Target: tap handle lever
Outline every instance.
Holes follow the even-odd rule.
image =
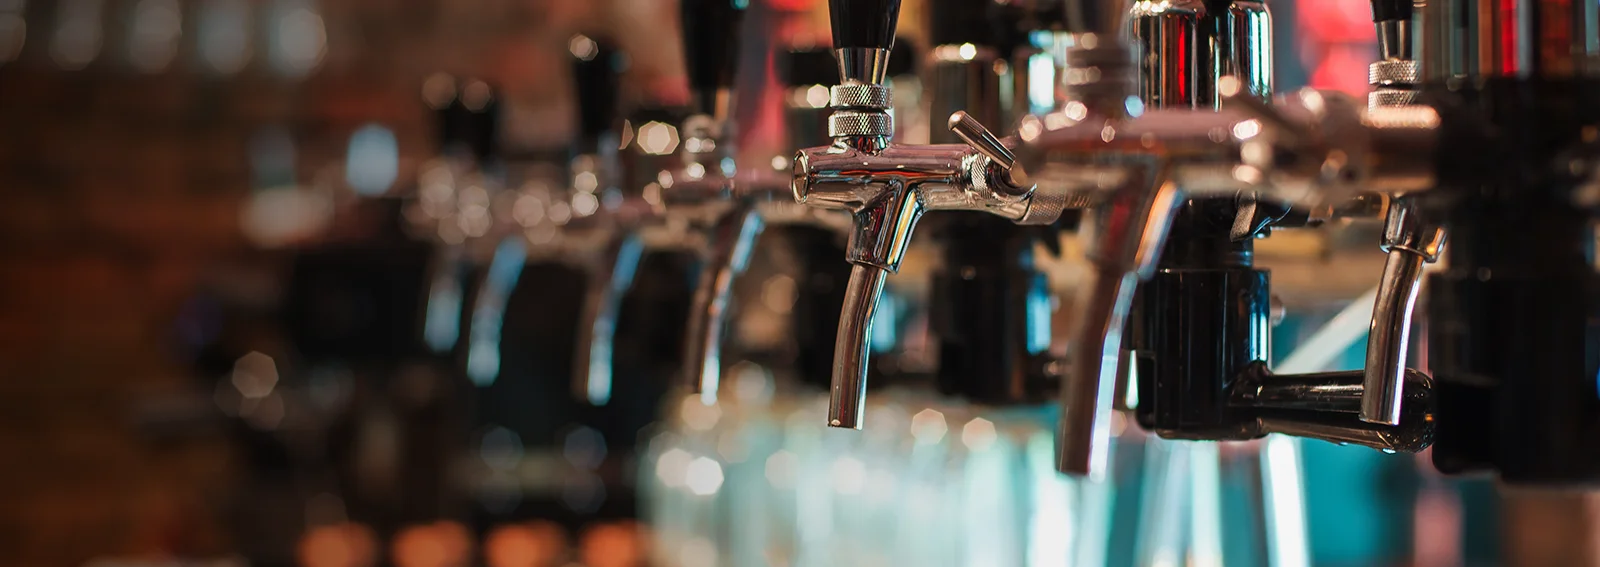
[[[888,50],[892,49],[901,4],[901,0],[829,0],[829,9],[834,49],[860,48]]]
[[[840,85],[856,84],[882,85],[888,77],[889,55],[893,47],[901,0],[830,0],[829,7],[834,49],[839,71]]]
[[[740,27],[747,2],[739,0],[681,0],[681,27],[686,70],[695,111],[713,116],[717,113],[718,91],[732,87],[738,59],[738,43]]]
[[[948,124],[949,129],[976,151],[985,156],[1001,170],[1005,172],[1002,179],[993,188],[998,192],[1011,197],[1027,196],[1032,190],[1032,186],[1025,171],[1016,160],[1014,152],[989,130],[964,111],[957,111],[951,115]]]
[[[949,129],[975,150],[988,157],[1001,167],[1007,170],[1013,169],[1015,162],[1015,154],[1008,148],[990,131],[964,111],[957,111],[950,116],[948,124]]]
[[[606,38],[578,34],[569,39],[569,50],[573,58],[571,62],[577,105],[580,143],[576,153],[590,153],[595,151],[600,137],[613,129],[618,113],[618,94],[620,85],[620,51]]]

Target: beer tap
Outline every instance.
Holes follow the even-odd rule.
[[[778,159],[752,161],[752,167],[739,167],[731,182],[730,203],[725,203],[720,217],[713,221],[707,244],[716,252],[707,256],[690,315],[690,334],[686,343],[684,375],[692,389],[708,404],[717,400],[721,369],[721,352],[733,300],[732,281],[743,271],[756,243],[756,238],[768,225],[785,227],[792,243],[802,248],[836,248],[830,243],[844,233],[848,222],[841,213],[804,207],[793,202],[789,175],[780,169],[788,166],[788,160],[774,155]],[[824,68],[832,75],[833,56],[821,51],[797,51],[781,55],[786,65],[780,83],[791,89],[808,89],[816,85],[816,71]],[[790,105],[781,112],[785,115],[784,128],[791,141],[812,131],[822,114],[807,101],[802,109]],[[770,97],[760,92],[747,92],[734,102],[788,103],[787,97]],[[774,115],[765,109],[755,114]],[[813,250],[803,250],[801,255],[810,255]],[[748,132],[750,128],[741,126],[741,132]],[[809,320],[814,314],[803,314]],[[773,63],[778,56],[766,60]]]
[[[853,265],[836,340],[828,423],[833,427],[860,428],[872,321],[887,275],[897,271],[915,225],[924,212],[934,210],[982,210],[1026,224],[1048,224],[1060,217],[1062,200],[1031,199],[1033,192],[1023,172],[1006,159],[1011,151],[973,119],[954,118],[951,124],[975,144],[904,145],[892,143],[893,121],[887,110],[892,99],[885,79],[900,4],[899,0],[830,0],[834,50],[840,73],[840,84],[830,88],[829,132],[834,144],[799,150],[794,160],[792,188],[796,201],[819,208],[848,210],[853,216],[846,257]]]
[[[1381,244],[1387,257],[1374,308],[1368,340],[1360,419],[1373,423],[1397,425],[1401,418],[1401,401],[1407,368],[1407,358],[1413,312],[1420,289],[1424,264],[1436,262],[1447,237],[1443,227],[1418,207],[1412,199],[1401,196],[1390,203]],[[1372,7],[1379,44],[1380,58],[1369,66],[1369,78],[1373,89],[1368,98],[1370,107],[1402,107],[1416,104],[1419,70],[1414,53],[1413,9],[1412,0],[1374,0]]]
[[[1171,223],[1169,239],[1156,270],[1135,301],[1139,328],[1132,341],[1138,356],[1139,397],[1135,411],[1141,425],[1166,437],[1197,439],[1246,439],[1277,432],[1366,445],[1389,451],[1416,451],[1427,446],[1431,432],[1428,416],[1431,402],[1428,377],[1412,372],[1397,376],[1406,395],[1402,422],[1398,397],[1395,427],[1373,427],[1349,418],[1361,396],[1328,396],[1334,390],[1360,392],[1361,371],[1292,376],[1274,375],[1267,368],[1269,274],[1253,268],[1251,241],[1274,226],[1285,227],[1307,220],[1250,192],[1236,195],[1187,198]],[[1222,76],[1231,75],[1261,100],[1270,95],[1270,61],[1260,54],[1270,49],[1266,7],[1256,2],[1192,2],[1170,11],[1134,11],[1134,37],[1147,52],[1162,55],[1141,60],[1161,66],[1144,70],[1139,77],[1149,106],[1184,106],[1201,110],[1216,107]],[[1185,51],[1195,53],[1200,61],[1185,61],[1168,55]],[[1182,50],[1184,41],[1198,41],[1208,47]],[[1225,40],[1205,41],[1213,33],[1226,36]]]
[[[1092,208],[1080,230],[1095,272],[1077,305],[1084,311],[1071,341],[1072,366],[1062,385],[1061,469],[1097,477],[1105,472],[1113,386],[1121,362],[1124,328],[1140,280],[1152,280],[1142,312],[1162,321],[1143,321],[1143,345],[1169,359],[1165,376],[1140,376],[1138,415],[1142,424],[1170,438],[1245,439],[1276,431],[1372,445],[1394,450],[1416,450],[1427,444],[1426,419],[1407,419],[1402,428],[1382,429],[1353,418],[1359,407],[1359,375],[1271,376],[1266,367],[1267,298],[1265,274],[1250,268],[1247,239],[1289,214],[1284,205],[1323,205],[1347,200],[1360,190],[1392,192],[1425,188],[1431,175],[1427,152],[1395,152],[1396,147],[1429,148],[1437,120],[1432,114],[1366,110],[1340,94],[1304,91],[1269,104],[1270,77],[1265,70],[1266,15],[1255,2],[1200,1],[1176,3],[1135,3],[1127,29],[1147,52],[1136,60],[1126,41],[1119,2],[1068,2],[1066,25],[1076,36],[1065,52],[1064,103],[1056,113],[1023,121],[1017,155],[1040,193],[1066,194]],[[1235,308],[1206,307],[1225,295]],[[1213,349],[1185,341],[1198,337],[1209,339]],[[1426,412],[1426,403],[1408,405]]]
[[[605,405],[611,397],[613,355],[617,320],[624,294],[630,288],[644,249],[639,234],[624,224],[621,217],[630,212],[601,206],[621,190],[622,174],[616,137],[617,96],[620,53],[606,38],[581,35],[571,41],[572,63],[579,127],[570,162],[568,194],[562,202],[589,201],[597,205],[589,215],[569,219],[562,228],[561,245],[548,250],[567,261],[576,261],[591,279],[581,311],[573,361],[574,396],[595,405]]]
[[[670,213],[695,217],[693,221],[707,224],[702,260],[702,268],[692,301],[683,356],[684,378],[708,405],[716,400],[721,367],[721,349],[735,278],[744,271],[764,222],[749,200],[735,197],[737,171],[731,89],[738,63],[736,53],[746,4],[727,0],[681,0],[682,29],[687,70],[694,113],[684,122],[683,166],[662,173],[663,195]],[[758,184],[764,179],[745,173],[746,184]]]

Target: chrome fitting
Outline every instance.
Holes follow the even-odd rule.
[[[886,110],[892,107],[892,90],[885,85],[853,83],[833,86],[829,89],[829,106],[836,109],[865,109]]]
[[[893,119],[889,114],[879,111],[864,111],[842,110],[833,112],[828,118],[828,132],[830,137],[837,138],[870,137],[884,137],[891,136],[894,131]]]

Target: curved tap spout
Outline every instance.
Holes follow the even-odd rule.
[[[629,231],[614,236],[605,253],[589,271],[592,278],[583,309],[574,361],[574,385],[577,397],[595,405],[605,405],[610,400],[612,385],[612,359],[617,320],[623,298],[632,285],[634,277],[643,254],[643,244],[637,233]]]
[[[1130,184],[1117,191],[1108,202],[1087,217],[1079,232],[1088,239],[1088,252],[1095,274],[1090,285],[1082,290],[1084,311],[1071,339],[1072,369],[1062,382],[1062,418],[1058,438],[1060,450],[1058,467],[1062,472],[1102,479],[1106,472],[1109,443],[1109,423],[1122,351],[1123,332],[1139,279],[1149,277],[1165,239],[1172,214],[1180,203],[1178,187],[1159,169],[1152,167],[1146,174],[1129,179]]]
[[[860,429],[864,419],[867,363],[870,352],[872,325],[888,273],[885,269],[869,265],[858,264],[853,267],[847,287],[836,339],[828,422],[831,427]]]
[[[1406,366],[1413,312],[1420,290],[1425,264],[1438,260],[1446,237],[1443,227],[1423,219],[1411,199],[1401,198],[1392,202],[1386,224],[1383,247],[1388,254],[1375,303],[1368,341],[1360,416],[1363,421],[1379,424],[1396,425],[1400,423],[1406,374],[1410,371]]]
[[[705,258],[690,312],[684,360],[686,378],[705,404],[710,405],[716,402],[720,382],[721,350],[728,321],[734,281],[746,268],[757,239],[764,227],[763,220],[749,204],[741,203],[718,219],[709,234],[710,248]]]
[[[468,333],[469,338],[466,356],[466,375],[475,384],[490,384],[498,377],[500,365],[499,358],[502,324],[504,320],[505,308],[526,264],[528,252],[521,235],[506,238],[496,248],[489,267],[474,296]]]

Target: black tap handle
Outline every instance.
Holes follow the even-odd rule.
[[[448,79],[452,84],[450,88],[452,92],[448,101],[441,101],[433,110],[437,149],[441,153],[449,153],[456,150],[468,137],[467,133],[469,129],[469,116],[459,98],[460,82],[452,77]]]
[[[454,93],[448,101],[435,101],[434,115],[439,153],[463,158],[470,157],[483,164],[498,157],[500,149],[498,142],[499,122],[501,108],[498,99],[498,93],[486,82],[476,79],[459,80],[449,77],[453,84],[450,88]]]
[[[463,99],[462,103],[468,113],[469,129],[467,143],[474,158],[481,164],[487,164],[499,160],[501,151],[499,133],[502,114],[500,99],[501,94],[497,89],[485,82],[475,81],[473,89],[484,89],[485,92],[463,93],[473,97],[470,103]]]
[[[1373,22],[1378,22],[1410,19],[1413,11],[1413,0],[1372,0]]]
[[[868,48],[889,49],[893,47],[901,0],[829,0],[829,6],[834,48]]]
[[[684,44],[686,69],[695,111],[711,115],[715,110],[716,94],[719,89],[731,88],[736,70],[739,30],[747,0],[681,0],[681,24]]]
[[[1100,0],[1059,0],[1059,6],[1049,6],[1052,2],[1041,2],[1037,4],[1043,7],[1037,12],[1052,21],[1045,22],[1047,28],[1074,33],[1090,33],[1114,35],[1120,33],[1127,9],[1123,2]]]
[[[618,111],[618,94],[623,61],[621,53],[609,40],[592,36],[581,35],[573,37],[569,43],[578,114],[578,152],[583,153],[593,152],[600,137],[615,127]]]

